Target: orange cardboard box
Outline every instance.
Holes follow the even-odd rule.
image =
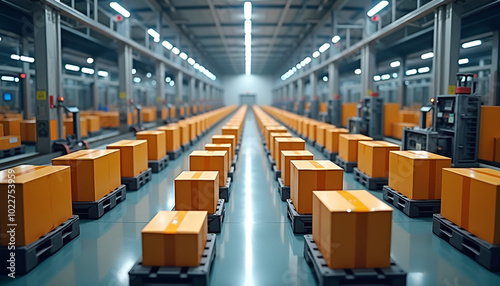
[[[29,244],[35,241],[61,224],[72,216],[71,189],[71,179],[70,168],[66,166],[40,166],[22,165],[6,170],[0,171],[0,209],[3,210],[0,216],[0,246],[7,246],[10,240],[10,236],[7,232],[10,228],[9,224],[14,223],[9,220],[8,210],[12,209],[9,194],[12,187],[9,187],[9,179],[14,179],[15,193],[16,200],[15,209],[15,221],[16,225],[15,242],[15,246],[21,246]]]
[[[274,148],[275,144],[275,139],[278,138],[292,138],[293,136],[293,135],[287,132],[285,133],[276,133],[272,132],[274,133],[270,133],[270,146],[268,146],[268,148],[273,159],[274,158],[276,157]]]
[[[175,210],[180,211],[199,210],[206,211],[210,214],[214,214],[216,211],[219,198],[219,174],[215,171],[200,171],[196,172],[188,171],[183,171],[175,180]]]
[[[360,171],[369,176],[373,178],[388,178],[389,172],[389,155],[390,151],[399,151],[401,146],[383,141],[360,141],[358,144],[358,163],[357,167]]]
[[[266,143],[269,148],[270,145],[270,133],[287,133],[288,131],[286,127],[282,126],[270,126],[266,127],[264,135],[265,137]]]
[[[153,218],[141,231],[142,241],[142,245],[143,265],[152,266],[185,267],[192,267],[199,266],[206,243],[208,234],[207,215],[207,211],[160,211]]]
[[[493,161],[500,163],[500,138],[495,138],[494,141],[494,152]]]
[[[281,152],[287,150],[293,151],[294,150],[305,150],[305,141],[300,138],[294,137],[290,138],[276,138],[274,143],[275,153],[274,151],[275,156],[274,161],[275,159],[276,168],[281,168]]]
[[[234,135],[236,139],[237,144],[238,143],[240,139],[239,134],[240,136],[240,132],[239,127],[235,126],[227,126],[227,125],[222,127],[222,135]]]
[[[416,200],[434,200],[441,199],[442,168],[451,168],[451,158],[449,158],[424,151],[391,151],[389,157],[389,187],[411,199]]]
[[[339,136],[339,157],[348,162],[358,162],[358,142],[365,141],[370,141],[374,140],[370,137],[358,134],[343,134]]]
[[[135,177],[148,169],[148,155],[147,140],[121,140],[121,141],[110,144],[105,147],[108,149],[116,149],[120,150],[120,161],[121,177]]]
[[[215,135],[213,136],[212,137],[212,143],[215,144],[231,144],[232,155],[231,159],[234,158],[236,150],[236,137],[233,135]]]
[[[281,177],[283,181],[284,186],[290,186],[290,167],[291,163],[289,163],[293,160],[313,160],[314,158],[313,154],[310,151],[306,150],[297,150],[295,151],[282,151],[281,154],[281,158],[280,163],[281,161]]]
[[[308,138],[316,142],[317,140],[317,128],[322,125],[325,124],[319,121],[311,120],[311,122],[309,126],[308,134]]]
[[[73,135],[73,118],[66,118],[68,119],[64,119],[64,123],[63,123],[66,130],[67,135]],[[85,137],[88,136],[87,120],[81,117],[80,118],[80,123],[81,137]]]
[[[120,168],[120,152],[117,150],[93,150],[91,149],[78,151],[67,155],[55,158],[51,161],[54,166],[71,166],[71,185],[72,201],[77,202],[95,202],[102,198],[117,188],[121,185]]]
[[[316,127],[316,138],[315,140],[316,144],[317,144],[324,147],[326,146],[326,130],[335,128],[335,126],[334,125],[326,124],[321,124],[317,126]]]
[[[18,147],[21,145],[21,141],[19,136],[1,136],[0,139],[0,150],[4,150],[13,148]]]
[[[228,169],[231,169],[232,161],[230,154],[232,154],[231,144],[205,144],[205,150],[208,151],[226,151],[227,153],[227,159]]]
[[[228,153],[225,151],[202,151],[198,150],[192,152],[189,156],[190,171],[219,171],[219,186],[225,186],[226,184],[229,168],[227,159]]]
[[[180,148],[181,144],[180,135],[180,130],[178,126],[173,124],[168,125],[160,127],[156,130],[165,132],[166,146],[166,151],[168,152],[173,151],[171,152],[175,151]]]
[[[351,117],[355,117],[357,114],[357,107],[358,103],[342,103],[342,126],[348,126],[348,119]]]
[[[302,121],[302,130],[301,134],[306,137],[308,137],[310,121],[311,120],[307,119]]]
[[[312,214],[312,205],[313,191],[334,190],[343,190],[343,169],[333,163],[329,160],[322,160],[300,161],[292,160],[290,170],[290,193],[293,204],[299,214]]]
[[[2,118],[4,119],[0,119],[0,122],[3,126],[4,130],[4,134],[7,135],[15,136],[19,136],[21,135],[20,130],[20,124],[22,120],[17,118]]]
[[[189,129],[189,139],[191,140],[195,140],[197,135],[196,122],[194,120],[188,119],[190,120],[185,120],[185,123],[188,125]]]
[[[492,244],[500,245],[500,216],[498,212],[500,208],[500,171],[487,168],[472,168],[468,169],[450,168],[444,168],[442,175],[442,188],[441,211],[442,216],[475,235],[480,238]]]
[[[325,148],[329,151],[334,153],[338,153],[339,151],[339,138],[341,134],[348,134],[349,130],[348,129],[340,128],[329,128],[325,130]]]
[[[21,141],[24,142],[36,142],[37,140],[36,124],[36,120],[24,120],[20,122],[21,137]]]
[[[383,114],[384,118],[383,120],[384,128],[383,132],[384,136],[389,137],[393,136],[392,135],[392,128],[393,124],[399,122],[399,117],[400,107],[399,103],[385,103],[384,106],[384,110]]]
[[[148,160],[156,161],[161,159],[166,156],[166,139],[165,132],[161,131],[142,131],[136,133],[136,140],[146,140],[148,148]]]
[[[392,220],[392,208],[365,190],[354,190],[350,191],[313,191],[313,237],[329,268],[337,269],[372,268],[388,268],[390,264],[391,234]]]
[[[184,121],[180,121],[178,124],[180,132],[181,144],[184,145],[189,143],[190,141],[190,131],[189,124],[188,124]]]
[[[4,136],[4,130],[3,125],[4,124],[0,123],[0,136]]]
[[[100,131],[101,128],[100,123],[100,118],[97,116],[90,116],[86,115],[86,116],[82,118],[87,121],[87,126],[88,132],[96,132]]]
[[[403,133],[403,129],[406,127],[412,128],[418,125],[415,124],[413,123],[397,122],[399,123],[393,123],[392,128],[392,136],[393,138],[402,139]]]

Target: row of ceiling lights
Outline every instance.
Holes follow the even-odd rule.
[[[250,76],[251,72],[251,48],[252,38],[251,34],[252,30],[252,24],[251,20],[252,14],[252,3],[248,1],[244,3],[244,16],[245,20],[244,22],[245,44],[245,74]]]
[[[192,58],[188,56],[185,52],[181,52],[178,47],[173,46],[169,41],[163,40],[162,45],[176,55],[177,55],[182,59],[186,61],[191,65],[192,65],[194,69],[199,71],[212,80],[216,80],[216,76],[207,69],[199,64]],[[130,12],[118,3],[116,2],[111,2],[110,7],[120,14],[126,18],[130,17]],[[160,34],[150,27],[147,32],[153,39],[156,43],[160,43]]]

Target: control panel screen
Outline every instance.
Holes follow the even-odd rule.
[[[454,100],[450,99],[444,101],[444,105],[443,110],[446,111],[453,111],[453,108]]]
[[[12,94],[10,93],[3,93],[3,101],[12,101]]]

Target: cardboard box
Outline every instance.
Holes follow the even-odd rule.
[[[343,190],[343,169],[333,163],[329,160],[303,161],[298,161],[292,160],[290,170],[290,189],[291,199],[296,209],[299,214],[312,214],[312,203],[313,191],[334,190]]]
[[[357,104],[359,103],[342,103],[342,126],[347,127],[348,125],[348,119],[351,117],[355,117],[357,114]]]
[[[148,155],[147,140],[122,140],[120,141],[106,146],[107,149],[116,149],[120,150],[120,161],[121,177],[135,177],[148,169]]]
[[[227,158],[228,154],[226,151],[201,151],[197,150],[192,152],[189,156],[189,161],[190,171],[219,171],[219,186],[225,186],[226,184],[229,169],[228,162]]]
[[[273,159],[275,159],[275,156],[277,156],[280,154],[275,154],[274,145],[275,147],[275,139],[278,138],[292,138],[293,136],[293,135],[287,132],[285,133],[276,133],[272,132],[274,133],[270,133],[270,144],[271,145],[267,146]]]
[[[20,127],[21,119],[15,118],[2,118],[4,119],[0,119],[0,122],[3,126],[4,131],[4,135],[16,136],[20,136],[21,135],[20,131]]]
[[[468,169],[450,168],[444,168],[442,175],[442,189],[441,212],[442,216],[475,235],[480,238],[492,244],[500,245],[500,217],[498,211],[500,208],[500,171],[487,168],[472,168]]]
[[[19,136],[1,136],[0,139],[0,150],[5,150],[13,148],[18,147],[21,145],[21,141]]]
[[[314,158],[313,154],[310,151],[306,150],[298,150],[294,151],[282,151],[281,154],[281,160],[280,158],[281,165],[280,170],[281,168],[281,177],[285,186],[290,186],[290,167],[291,163],[289,163],[293,160],[313,160]]]
[[[348,162],[358,162],[358,142],[365,141],[370,141],[374,140],[370,137],[358,134],[341,134],[339,137],[339,151],[338,155],[344,160]]]
[[[326,124],[321,124],[316,127],[316,144],[317,144],[324,147],[326,146],[326,130],[335,128],[335,126],[334,125]]]
[[[306,119],[302,121],[302,127],[301,131],[303,132],[299,133],[305,137],[308,137],[310,121],[309,119]]]
[[[190,267],[194,267],[199,265],[206,245],[208,231],[206,211],[160,211],[153,218],[141,231],[142,241],[142,264],[148,266]]]
[[[159,160],[166,156],[166,139],[165,132],[161,131],[142,131],[136,133],[137,140],[146,140],[148,148],[148,160],[158,161]]]
[[[10,236],[7,232],[10,228],[8,224],[17,223],[15,235],[15,246],[22,246],[32,243],[58,226],[71,217],[72,213],[71,192],[71,175],[70,168],[66,166],[40,166],[22,165],[6,170],[0,171],[0,208],[2,212],[0,215],[0,246],[7,246],[10,240]],[[16,199],[15,206],[15,222],[10,221],[8,214],[12,204],[9,194],[14,195]],[[12,189],[9,183],[13,183],[15,190],[15,194],[8,191]],[[12,178],[15,182],[8,182]]]
[[[392,208],[365,190],[354,190],[350,191],[313,191],[313,237],[329,268],[337,269],[372,268],[388,268],[390,264],[391,234],[392,220]]]
[[[4,124],[0,123],[0,136],[4,136],[4,130],[3,125]]]
[[[281,168],[281,156],[277,156],[283,151],[288,150],[294,151],[292,150],[305,150],[305,141],[300,138],[294,137],[290,138],[276,138],[274,143],[275,153],[275,158],[272,158],[275,160],[276,168]]]
[[[360,171],[369,176],[373,178],[388,178],[389,172],[389,155],[390,151],[399,151],[401,146],[383,141],[360,141],[358,144],[358,163],[357,167]]]
[[[399,117],[400,107],[399,103],[386,103],[384,104],[384,108],[383,117],[384,115],[383,122],[384,126],[383,133],[385,137],[391,137],[392,135],[392,128],[393,124],[399,122]]]
[[[232,158],[230,154],[232,154],[231,144],[214,144],[210,143],[212,144],[205,144],[205,150],[208,151],[226,151],[227,153],[227,162],[228,168],[230,171],[232,163]]]
[[[212,143],[215,144],[231,144],[232,155],[231,160],[234,158],[235,154],[235,149],[237,145],[236,141],[236,137],[233,135],[216,135],[212,136]]]
[[[441,199],[442,168],[451,168],[451,158],[449,158],[424,151],[391,151],[389,157],[389,187],[411,199],[416,200],[432,200]]]
[[[412,128],[418,125],[415,124],[413,123],[397,122],[399,123],[393,123],[392,128],[392,137],[398,139],[402,139],[403,133],[403,129],[406,127]]]
[[[73,118],[66,118],[68,119],[64,119],[64,123],[63,123],[66,130],[67,135],[72,135],[74,134],[73,127]],[[87,120],[81,117],[80,118],[80,129],[81,137],[87,137],[88,135]]]
[[[21,137],[21,141],[24,142],[36,142],[37,140],[36,120],[22,120],[20,124]]]
[[[496,158],[500,157],[500,145],[497,149],[494,144],[500,144],[496,143],[495,138],[500,138],[500,128],[498,128],[498,122],[500,122],[500,106],[490,106],[482,105],[481,108],[480,118],[479,137],[478,158],[483,160],[490,161],[495,161],[500,162]],[[494,153],[496,149],[496,155]]]
[[[52,165],[57,166],[71,166],[71,185],[72,201],[79,202],[94,202],[102,198],[121,185],[120,168],[120,152],[117,150],[95,150],[91,149],[78,151],[67,155],[52,159]]]
[[[494,152],[493,161],[499,163],[500,163],[500,138],[495,138],[494,141]]]
[[[181,145],[184,145],[190,143],[190,136],[189,125],[187,124],[183,121],[179,121],[177,124],[179,127],[181,141]]]
[[[338,153],[339,151],[339,138],[341,134],[348,134],[349,130],[348,129],[340,128],[329,128],[325,130],[325,147],[329,152]]]
[[[190,140],[195,140],[197,135],[196,124],[197,123],[193,120],[190,119],[183,121],[188,125],[189,129],[189,136]]]
[[[234,135],[236,139],[236,143],[239,143],[240,137],[239,138],[240,132],[239,127],[235,126],[227,126],[227,125],[222,127],[222,135]]]
[[[97,116],[93,116],[85,115],[87,116],[83,117],[82,118],[87,121],[87,128],[88,132],[96,132],[100,131],[101,128],[100,123],[100,118]]]
[[[265,128],[264,136],[265,140],[268,147],[270,146],[270,133],[287,133],[288,131],[286,127],[282,126],[269,126]]]
[[[169,152],[173,152],[179,149],[181,145],[180,134],[180,130],[178,126],[173,124],[169,124],[171,125],[159,127],[157,130],[159,131],[163,131],[165,133],[166,145],[166,151]]]
[[[175,180],[175,209],[178,211],[199,210],[206,211],[210,214],[214,214],[216,211],[219,198],[219,174],[215,171],[201,171],[195,172],[189,171],[185,171],[179,174]]]

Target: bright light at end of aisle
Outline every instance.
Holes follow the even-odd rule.
[[[126,18],[130,17],[130,12],[127,10],[122,6],[116,2],[112,2],[109,4],[111,8],[112,8],[117,12]]]
[[[244,3],[244,16],[245,20],[250,20],[252,16],[252,3],[248,1]]]

